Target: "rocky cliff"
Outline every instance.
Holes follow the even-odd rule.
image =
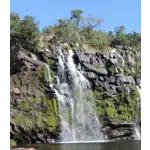
[[[135,131],[133,121],[140,125],[140,96],[138,90],[140,83],[141,76],[140,75],[140,46],[132,47],[122,46],[114,41],[112,44],[112,49],[105,52],[96,52],[88,50],[87,51],[79,50],[74,50],[74,61],[78,69],[90,82],[94,98],[95,110],[102,125],[102,131],[107,139],[133,139]],[[19,45],[11,46],[11,62],[10,66],[11,72],[11,81],[10,86],[11,98],[10,100],[11,104],[10,138],[19,143],[50,143],[59,140],[59,134],[61,130],[61,125],[59,121],[57,98],[53,89],[49,86],[48,73],[45,63],[49,66],[52,74],[52,79],[55,84],[56,80],[56,76],[58,71],[58,49],[62,48],[64,55],[68,55],[68,50],[62,46],[52,46],[47,49],[41,50],[35,53],[34,54],[23,49]]]

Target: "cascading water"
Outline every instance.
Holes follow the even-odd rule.
[[[90,85],[87,79],[76,69],[72,56],[73,56],[73,53],[70,49],[69,53],[68,58],[65,59],[65,57],[62,52],[63,51],[59,50],[60,55],[59,56],[59,72],[57,78],[57,84],[55,89],[54,89],[58,99],[59,103],[59,107],[62,129],[60,136],[62,142],[67,142],[88,141],[95,141],[102,140],[102,134],[100,131],[100,125],[99,120],[98,120],[94,111],[92,103],[93,97],[91,91]]]
[[[139,94],[139,97],[137,98],[137,102],[135,116],[135,120],[133,124],[134,124],[134,133],[135,131],[134,135],[134,139],[137,140],[141,140],[140,128],[139,123],[139,115],[140,111],[139,113],[140,109],[140,105],[141,95],[141,90],[137,85],[136,87]]]
[[[46,63],[45,66],[46,70],[45,77],[46,75],[46,79],[50,84],[51,88],[53,88],[55,92],[58,99],[58,103],[60,118],[61,130],[60,137],[60,141],[63,142],[98,142],[103,140],[103,136],[101,132],[100,131],[100,124],[98,119],[94,111],[92,101],[93,101],[92,90],[91,91],[90,85],[87,79],[77,70],[72,57],[73,57],[73,52],[70,50],[68,55],[67,56],[63,54],[62,50],[60,48],[59,53],[59,66],[57,80],[57,84],[53,85],[52,81],[51,72],[48,65]],[[137,105],[136,109],[134,126],[135,134],[134,133],[135,140],[140,140],[141,138],[139,125],[138,124],[139,120],[139,116],[138,111],[139,111],[139,107],[138,98],[137,101]],[[137,87],[140,97],[141,99],[141,91],[139,87]]]
[[[136,112],[135,121],[134,129],[135,131],[135,138],[136,140],[140,140],[141,139],[140,128],[138,124],[139,120],[139,114],[140,108],[139,110],[140,106],[139,108],[140,104],[139,101],[141,98],[141,90],[137,85],[137,89],[139,94],[139,98],[137,100]]]

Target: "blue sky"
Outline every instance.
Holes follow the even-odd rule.
[[[84,16],[88,16],[91,15],[95,17],[99,18],[103,20],[103,22],[101,26],[101,29],[106,32],[110,30],[115,30],[113,29],[117,26],[124,25],[126,28],[126,33],[134,31],[142,33],[141,32],[141,0],[10,0],[10,12],[15,12],[19,13],[21,18],[26,15],[34,16],[36,19],[40,21],[40,25],[39,23],[41,29],[46,26],[57,23],[57,21],[59,17],[63,18],[67,18],[71,16],[70,15],[71,10],[76,9],[82,9],[84,12]]]

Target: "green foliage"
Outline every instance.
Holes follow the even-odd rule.
[[[42,82],[49,82],[50,81],[49,72],[49,71],[46,66],[42,68],[43,67],[38,66],[37,69],[39,73],[39,76]]]
[[[52,37],[51,41],[47,38],[43,38],[43,40],[44,41],[39,42],[40,30],[39,32],[38,24],[33,17],[29,16],[26,16],[22,19],[20,19],[18,14],[16,13],[11,13],[10,16],[10,29],[11,43],[13,42],[17,42],[21,44],[23,48],[33,52],[38,50],[40,46],[40,44],[42,45],[46,44],[47,45],[59,43],[59,42],[64,43],[68,43],[71,47],[73,49],[77,49],[81,48],[85,49],[81,46],[86,45],[87,47],[86,49],[90,48],[96,50],[107,50],[111,44],[112,41],[116,39],[119,40],[122,45],[128,45],[133,46],[140,45],[141,41],[141,35],[138,33],[134,32],[129,34],[125,34],[125,28],[124,26],[120,26],[115,28],[115,35],[111,30],[107,33],[100,31],[100,27],[102,20],[98,18],[94,17],[83,18],[82,16],[83,12],[81,9],[75,9],[71,11],[71,15],[69,19],[66,19],[62,20],[62,19],[58,20],[58,24],[48,26],[43,29],[42,34],[46,37],[50,35],[54,36]],[[75,47],[75,43],[79,43],[79,48]],[[44,39],[46,40],[45,42]]]
[[[64,20],[59,20],[59,25],[55,27],[55,33],[57,37],[57,38],[62,40],[62,42],[66,42],[69,43],[78,41],[78,31],[75,25],[72,21],[71,19],[68,19]]]
[[[58,112],[57,103],[57,99],[50,100],[48,97],[44,97],[45,104],[49,107],[48,108],[49,112],[51,112],[48,117],[47,119],[47,123],[49,127],[56,127],[58,124],[58,117],[57,119]]]
[[[26,101],[27,102],[24,102],[18,103],[16,107],[20,110],[24,110],[23,111],[22,113],[13,115],[13,116],[11,119],[12,122],[17,125],[21,125],[26,131],[30,131],[32,129],[36,126],[40,128],[49,127],[51,128],[48,128],[52,131],[53,129],[54,131],[58,124],[58,120],[57,116],[58,114],[57,99],[54,99],[50,100],[49,97],[45,96],[44,95],[44,99],[41,99],[41,97],[34,97],[36,98],[28,97]],[[39,106],[42,103],[44,103],[43,107]]]
[[[52,26],[47,26],[49,27],[45,27],[42,31],[44,34],[49,35],[50,34],[54,34],[55,32],[54,31],[54,27]]]
[[[50,66],[52,66],[56,64],[56,61],[52,59],[47,57],[46,59],[46,63]]]
[[[22,47],[29,51],[31,51],[33,52],[38,50],[39,44],[39,31],[38,24],[36,23],[34,18],[30,16],[26,16],[22,19],[19,18],[19,14],[15,13],[11,13],[10,16],[10,35],[11,43],[13,42],[17,42],[21,44]]]
[[[92,31],[90,39],[88,40],[88,44],[92,47],[98,50],[103,50],[107,47],[109,46],[108,39],[105,33],[100,31]]]
[[[15,141],[11,139],[10,142],[10,148],[12,148],[16,146],[17,145]]]
[[[103,94],[97,90],[96,89],[93,93],[95,99],[95,103],[96,103],[95,109],[98,115],[99,115],[103,118],[112,118],[116,120],[134,120],[135,118],[135,113],[137,102],[137,98],[139,97],[138,90],[137,92],[136,88],[131,88],[131,92],[132,93],[128,94],[125,92],[123,92],[119,94],[114,97],[110,98],[106,98]]]
[[[71,18],[74,24],[78,27],[79,26],[79,22],[80,22],[82,16],[80,15],[84,12],[80,9],[74,9],[76,10],[72,10],[71,13]]]
[[[108,107],[107,109],[106,107],[106,115],[110,117],[113,117],[116,113],[116,109],[112,107]]]

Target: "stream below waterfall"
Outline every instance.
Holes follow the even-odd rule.
[[[112,142],[90,143],[76,143],[60,144],[47,144],[43,145],[45,144],[29,145],[21,145],[18,147],[22,146],[28,148],[34,147],[37,150],[141,150],[141,141],[139,140],[135,141],[129,140],[131,141],[122,141]]]

